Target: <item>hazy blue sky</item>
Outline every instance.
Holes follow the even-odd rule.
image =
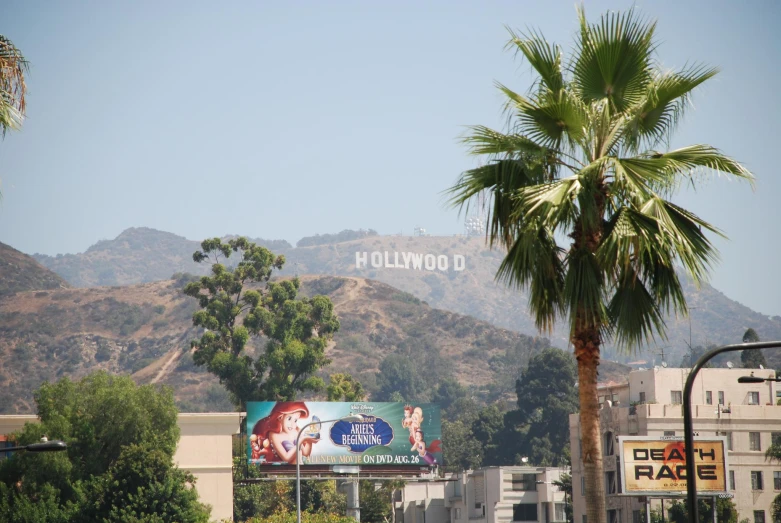
[[[0,175],[4,197],[0,207],[0,240],[28,253],[80,252],[100,239],[112,238],[130,226],[149,226],[195,239],[232,233],[294,241],[306,235],[372,227],[384,234],[409,233],[419,224],[434,234],[461,233],[463,220],[442,205],[441,192],[473,163],[457,140],[466,124],[502,125],[501,97],[491,85],[496,79],[523,92],[530,83],[529,68],[502,50],[508,36],[502,25],[538,28],[550,39],[570,47],[577,20],[573,1],[287,2],[151,2],[42,2],[5,0],[0,7],[0,32],[13,40],[31,62],[28,120],[22,132],[9,135],[0,145]],[[700,90],[672,146],[709,142],[744,162],[758,177],[756,193],[744,184],[717,179],[696,193],[683,193],[678,201],[724,229],[732,241],[718,241],[723,260],[713,273],[713,284],[732,298],[766,314],[781,315],[781,276],[776,268],[781,251],[776,230],[781,221],[778,163],[779,77],[781,6],[773,1],[734,2],[709,0],[694,2],[638,2],[643,14],[658,19],[659,55],[664,67],[677,68],[695,60],[722,67],[722,73]],[[585,1],[591,20],[607,9],[626,9],[631,1]]]

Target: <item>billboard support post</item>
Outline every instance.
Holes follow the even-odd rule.
[[[697,502],[696,475],[694,460],[694,437],[692,423],[691,396],[695,379],[700,369],[711,359],[721,353],[743,350],[755,350],[781,347],[781,341],[748,343],[727,345],[710,350],[700,357],[690,371],[686,381],[683,396],[684,440],[686,459],[687,489],[687,499],[689,522],[699,523]]]
[[[301,523],[301,503],[300,490],[301,486],[300,463],[301,456],[300,451],[301,436],[306,428],[316,424],[325,423],[330,423],[342,421],[353,422],[358,422],[364,419],[362,414],[351,414],[342,418],[320,421],[322,420],[315,420],[304,425],[298,432],[295,443],[296,443],[296,494],[297,516],[297,523]]]

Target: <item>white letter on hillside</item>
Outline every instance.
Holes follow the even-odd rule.
[[[463,255],[454,255],[454,270],[457,271],[463,271],[465,268],[465,256]]]
[[[384,252],[385,268],[394,268],[394,266],[389,260],[388,253],[389,255],[388,251],[386,251]]]
[[[356,257],[356,269],[359,269],[366,266],[368,258],[368,253],[366,252],[360,253],[362,252],[357,252],[355,253]]]
[[[406,252],[402,252],[402,257],[404,262],[404,266],[405,270],[410,268],[410,263],[412,259],[412,253]]]
[[[376,268],[380,268],[382,265],[382,254],[376,251],[371,253],[371,261],[372,267]]]
[[[403,264],[402,266],[399,262],[399,254],[398,252],[394,252],[394,267],[397,268],[403,268]]]
[[[416,253],[412,253],[413,268],[419,271],[422,267],[423,255],[421,254]]]
[[[433,271],[436,267],[436,261],[435,256],[431,254],[427,254],[426,256],[425,254],[425,266],[426,270]]]
[[[437,268],[441,271],[447,271],[449,266],[449,261],[447,256],[443,255],[439,255],[437,258]]]

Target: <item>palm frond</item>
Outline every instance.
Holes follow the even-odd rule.
[[[708,270],[718,261],[718,252],[705,235],[703,229],[724,237],[723,233],[719,230],[690,212],[675,205],[668,201],[656,197],[648,200],[641,209],[643,213],[656,219],[660,229],[659,240],[667,242],[675,256],[697,285],[706,280]]]
[[[514,217],[517,213],[518,202],[515,196],[517,191],[525,187],[537,185],[544,182],[548,176],[542,164],[522,159],[503,159],[466,171],[461,176],[455,185],[446,192],[450,197],[448,205],[468,212],[470,203],[481,193],[488,193],[486,233],[488,241],[491,246],[497,243],[504,244],[507,248],[512,244],[516,229],[520,226]]]
[[[562,71],[562,56],[560,47],[554,44],[549,43],[540,35],[534,32],[526,34],[513,32],[509,27],[507,29],[512,38],[505,47],[510,48],[514,47],[516,51],[522,53],[526,59],[539,75],[541,86],[545,89],[557,93],[564,87],[564,81]]]
[[[638,150],[642,144],[652,147],[663,142],[668,142],[671,135],[683,115],[691,94],[694,89],[718,73],[718,68],[701,65],[694,65],[689,68],[679,72],[669,73],[657,73],[653,79],[649,82],[645,99],[628,111],[631,115],[627,122],[627,144],[631,150]]]
[[[29,70],[29,66],[21,52],[9,39],[4,36],[0,35],[0,126],[3,136],[9,130],[19,128],[23,121],[26,109],[26,90],[25,75]]]
[[[511,287],[522,288],[529,285],[529,303],[538,329],[542,331],[551,331],[557,317],[564,315],[563,287],[565,273],[562,258],[563,251],[558,246],[552,233],[538,222],[532,222],[519,231],[501,264],[496,276],[497,280],[507,283]]]
[[[518,154],[533,155],[543,157],[549,153],[548,149],[521,135],[515,134],[505,134],[487,127],[478,125],[469,127],[471,134],[463,138],[463,142],[469,146],[469,153],[477,155],[497,155],[507,157],[511,157]]]
[[[604,273],[595,255],[584,248],[575,248],[568,253],[565,263],[567,269],[565,278],[564,291],[564,299],[566,307],[570,314],[570,332],[575,333],[582,329],[597,325],[603,333],[609,333],[610,325],[604,298],[606,293]]]
[[[545,92],[531,99],[522,96],[500,83],[495,84],[507,97],[506,111],[512,111],[516,126],[513,133],[525,136],[545,147],[551,149],[560,149],[563,142],[571,147],[575,144],[582,142],[585,135],[585,128],[588,120],[585,106],[577,97],[565,90],[558,93]]]
[[[655,22],[648,22],[637,17],[633,8],[624,13],[609,13],[602,16],[598,24],[589,25],[585,18],[585,13],[582,8],[578,8],[580,23],[580,39],[576,43],[576,57],[572,69],[574,83],[584,100],[591,102],[603,100],[610,103],[616,111],[621,112],[638,103],[644,97],[651,74]]]
[[[638,275],[630,266],[622,270],[607,309],[615,342],[620,346],[630,348],[636,348],[644,342],[649,342],[653,340],[656,332],[664,337],[665,325],[662,314],[654,297],[648,290]]]
[[[545,226],[554,230],[562,228],[566,229],[574,222],[578,214],[578,209],[576,203],[579,192],[582,188],[580,176],[576,175],[546,183],[525,187],[518,190],[515,199],[517,203],[513,217],[517,219],[528,220],[540,220]]]
[[[647,153],[639,157],[615,159],[616,182],[619,188],[632,189],[642,192],[653,190],[670,193],[684,180],[688,180],[692,183],[696,182],[697,177],[714,173],[725,173],[747,181],[753,185],[754,179],[752,173],[738,162],[721,153],[719,150],[708,145],[693,145],[665,153]]]

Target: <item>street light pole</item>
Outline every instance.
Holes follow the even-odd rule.
[[[353,422],[362,421],[364,416],[360,414],[351,414],[341,418],[329,420],[317,420],[306,424],[299,430],[296,440],[296,494],[297,516],[297,523],[301,523],[301,506],[300,487],[301,483],[300,468],[300,453],[301,435],[306,428],[316,424],[329,423],[333,423],[341,421]]]
[[[781,341],[748,343],[727,345],[710,350],[701,356],[692,368],[687,378],[684,389],[683,396],[684,438],[686,461],[687,498],[689,521],[693,523],[699,523],[698,514],[696,482],[696,472],[694,462],[694,448],[691,406],[691,396],[695,379],[700,369],[710,360],[717,355],[726,352],[745,350],[755,350],[781,347]]]

